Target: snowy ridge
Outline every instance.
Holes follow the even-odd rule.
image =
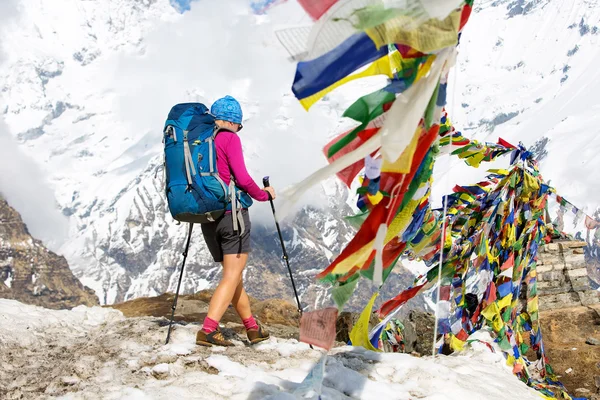
[[[600,13],[597,0],[564,1],[556,0],[475,2],[475,10],[461,38],[460,54],[457,66],[449,83],[456,82],[455,93],[449,91],[451,102],[451,118],[467,137],[494,142],[501,137],[516,145],[520,140],[528,147],[538,149],[541,173],[559,193],[591,215],[600,206],[600,188],[590,172],[600,169],[600,142],[597,138],[599,100],[596,94],[600,88],[600,76],[596,66],[600,59],[599,40]],[[433,198],[436,203],[455,183],[470,184],[482,177],[487,165],[476,170],[465,166],[458,160],[453,160],[450,173],[438,172],[439,184],[434,187]],[[502,160],[489,167],[506,167],[509,160]],[[446,161],[441,160],[437,167],[446,169]]]
[[[194,344],[198,324],[176,325],[170,345],[163,345],[167,326],[160,326],[155,318],[125,319],[118,310],[78,307],[71,311],[47,310],[9,300],[0,300],[0,344],[10,346],[14,355],[10,365],[19,365],[27,360],[23,367],[5,372],[0,370],[0,380],[11,395],[19,395],[25,389],[69,399],[94,397],[107,399],[126,398],[148,399],[155,398],[265,399],[296,399],[293,393],[323,354],[294,339],[273,338],[250,349],[237,339],[233,348],[205,348]],[[460,400],[467,398],[506,399],[506,392],[519,399],[539,399],[539,394],[514,377],[497,346],[494,353],[483,343],[475,343],[459,355],[435,358],[429,357],[417,358],[406,354],[390,353],[380,354],[346,346],[335,348],[327,355],[322,392],[322,399],[401,399],[422,398]],[[494,345],[490,335],[482,331],[475,338]],[[317,399],[316,393],[308,391],[306,398]],[[9,352],[1,351],[0,358],[1,363]]]

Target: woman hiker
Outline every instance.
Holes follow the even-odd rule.
[[[204,320],[202,329],[197,333],[196,344],[206,346],[233,346],[233,343],[225,339],[219,328],[219,321],[231,303],[242,320],[251,345],[269,339],[269,333],[259,326],[252,315],[248,296],[243,285],[243,273],[250,250],[250,238],[251,226],[247,207],[241,210],[240,226],[235,226],[230,210],[224,216],[213,222],[201,224],[204,239],[215,262],[220,262],[224,268],[222,278],[211,299],[207,315]],[[244,160],[240,138],[236,133],[242,129],[242,109],[237,100],[230,96],[225,96],[214,103],[211,108],[211,114],[215,115],[218,132],[215,141],[217,156],[217,170],[225,185],[229,185],[232,178],[236,187],[249,194],[253,199],[263,202],[276,197],[272,187],[261,189],[248,174]]]

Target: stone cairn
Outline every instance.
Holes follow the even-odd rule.
[[[543,246],[538,254],[538,260],[537,265],[539,305],[541,311],[596,304],[600,302],[599,292],[591,289],[584,253],[585,241],[557,241]]]

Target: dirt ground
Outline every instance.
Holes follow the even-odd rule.
[[[566,387],[571,397],[582,397],[591,398],[595,394],[600,399],[600,373],[600,345],[594,345],[586,344],[586,340],[590,338],[600,341],[600,304],[595,306],[570,308],[553,311],[545,311],[540,313],[545,349],[551,365],[559,379]]]
[[[283,325],[297,328],[299,324],[299,314],[296,307],[287,301],[274,299],[261,301],[250,297],[253,314],[264,324],[273,325]],[[159,296],[139,298],[123,303],[106,306],[119,310],[127,317],[138,317],[149,316],[170,318],[174,294],[166,293]],[[179,296],[174,320],[190,323],[202,323],[208,310],[208,306],[213,292],[212,290],[204,290],[195,294]],[[223,323],[231,322],[240,323],[239,317],[230,305],[222,319]]]

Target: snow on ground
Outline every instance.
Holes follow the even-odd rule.
[[[0,398],[119,399],[295,399],[293,392],[324,353],[295,340],[274,338],[253,348],[246,345],[237,337],[233,348],[204,348],[194,344],[198,324],[176,325],[170,345],[164,345],[166,331],[165,320],[157,318],[124,318],[120,312],[111,309],[78,307],[70,311],[55,311],[27,305],[11,300],[0,300]],[[417,358],[402,354],[379,354],[352,347],[334,348],[327,356],[322,399],[462,399],[471,398],[502,399],[510,398],[539,399],[539,395],[516,379],[505,365],[501,352],[492,353],[485,345],[476,343],[461,356]],[[491,342],[486,332],[478,337]],[[231,330],[225,329],[226,335],[236,335]]]

